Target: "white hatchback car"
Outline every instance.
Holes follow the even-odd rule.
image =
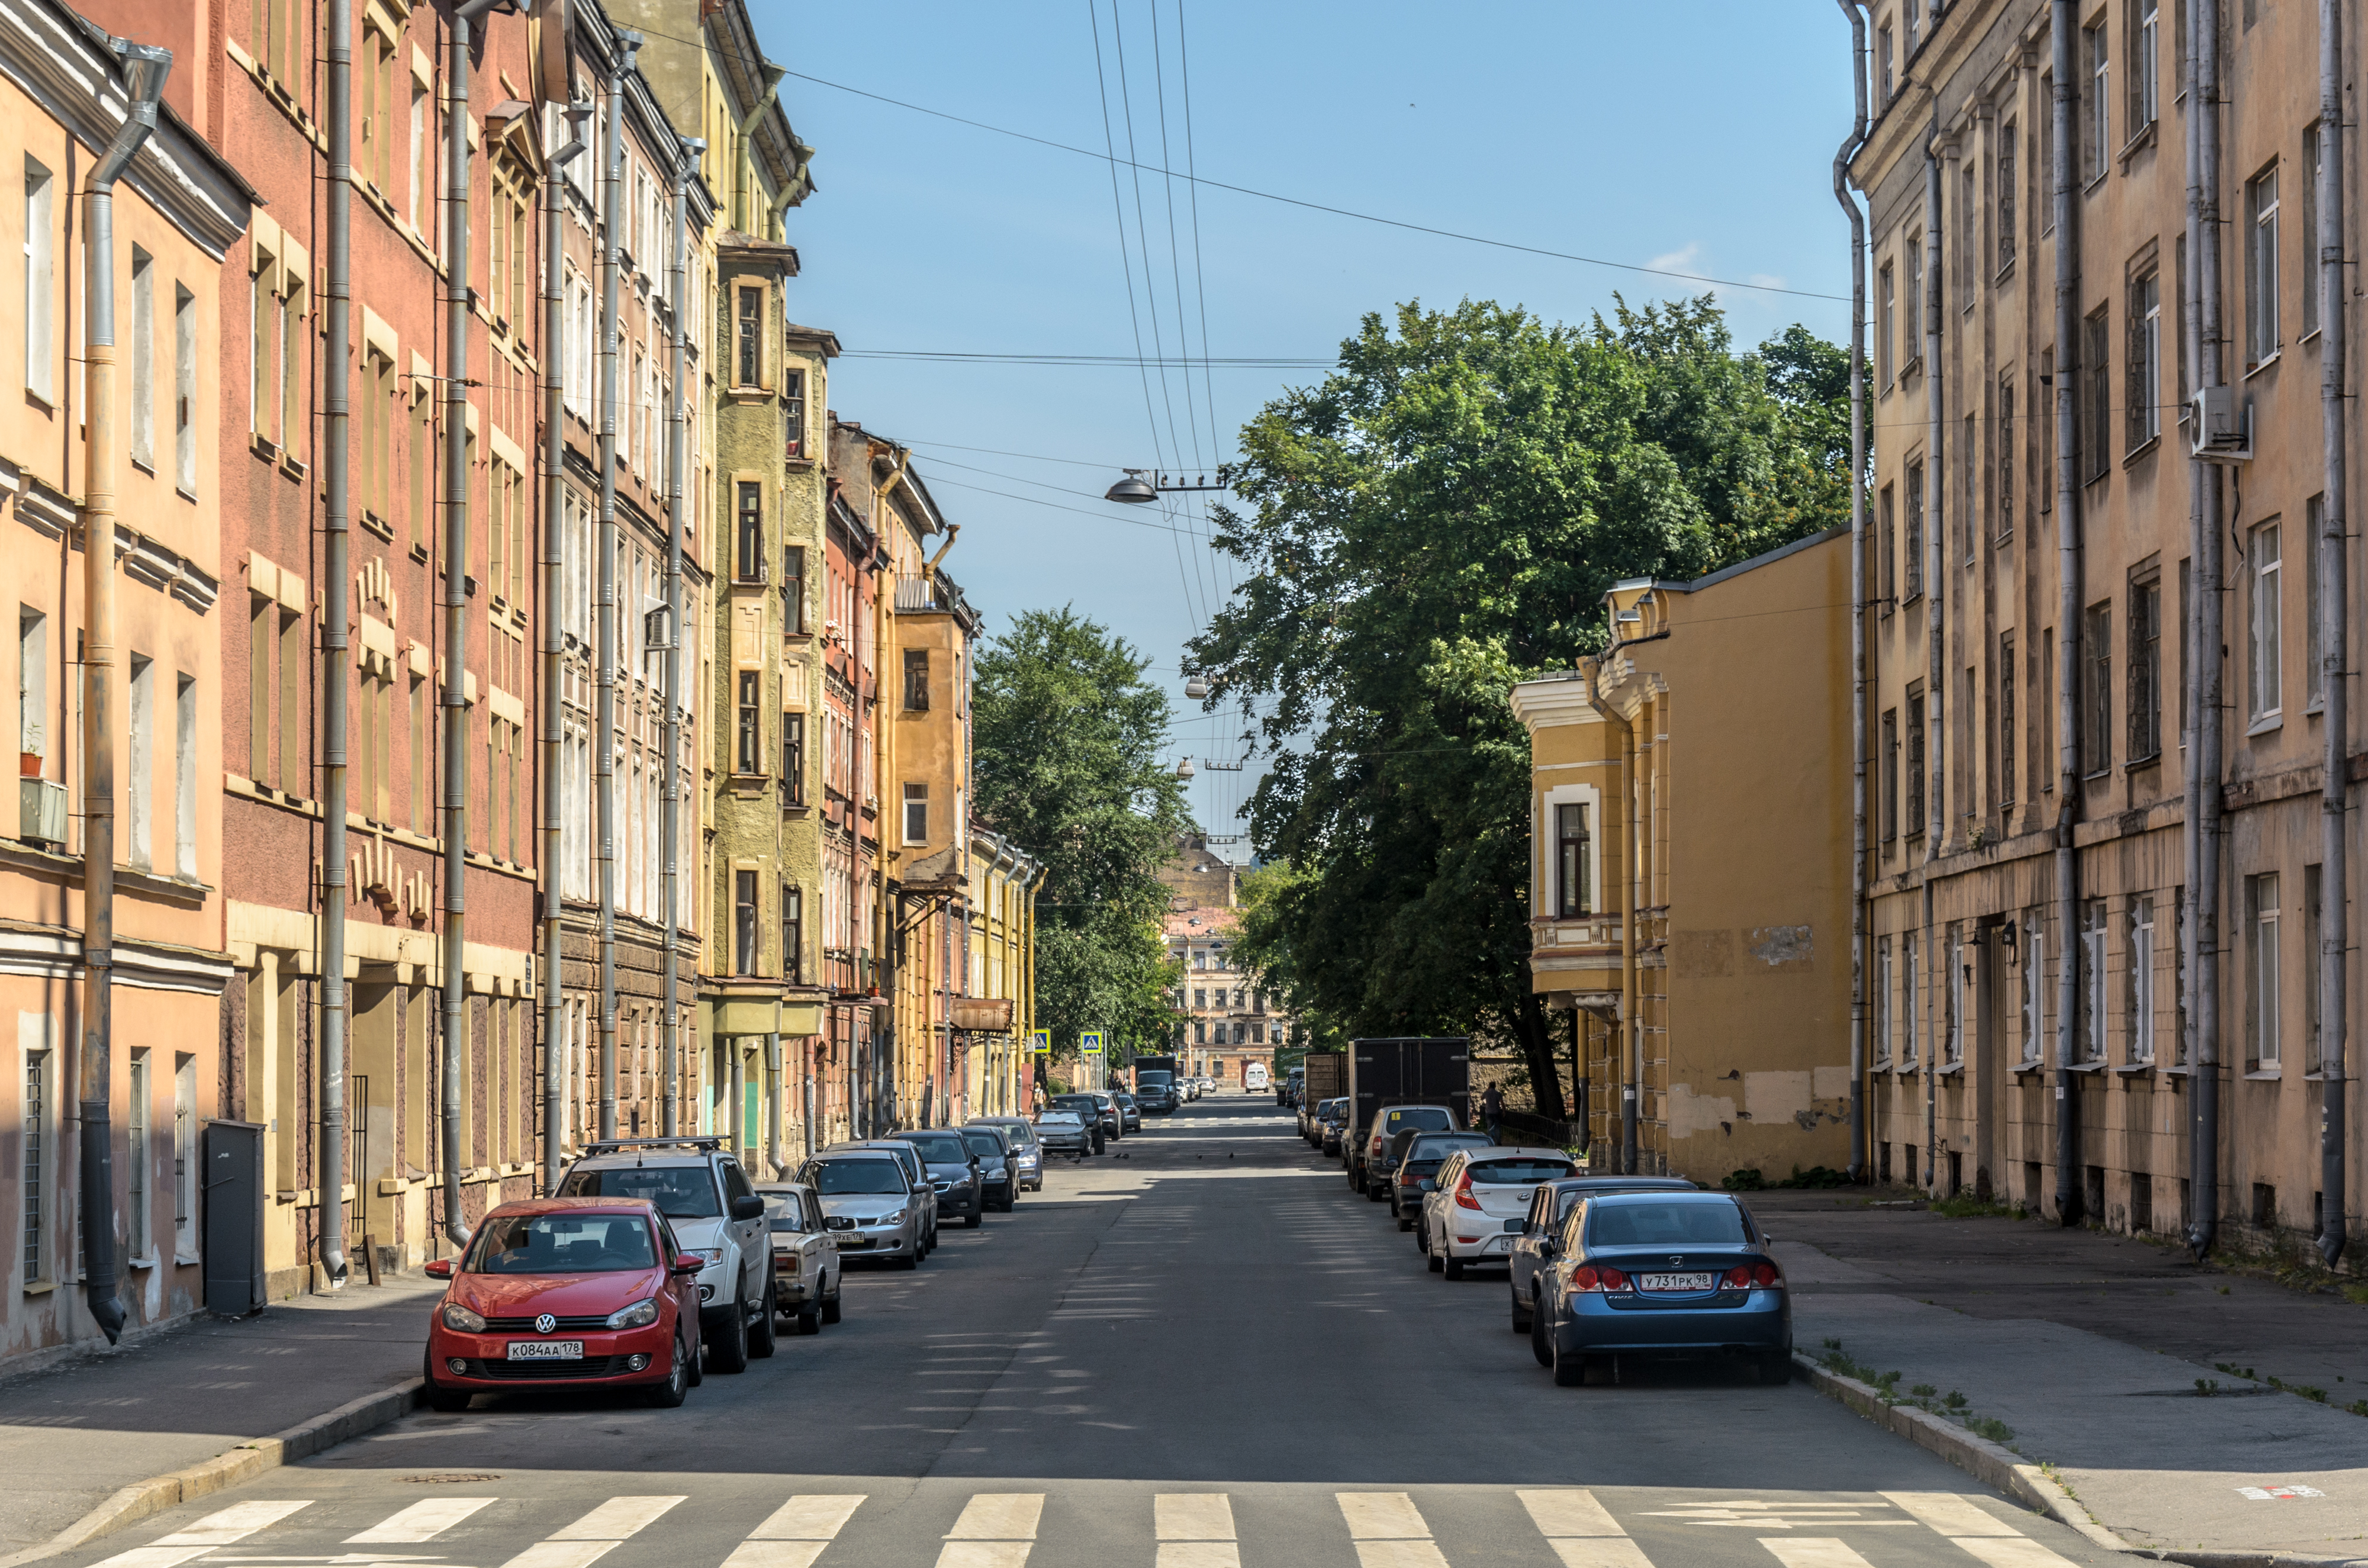
[[[1514,1240],[1521,1233],[1532,1196],[1542,1183],[1578,1175],[1573,1159],[1560,1149],[1488,1146],[1458,1150],[1442,1165],[1422,1204],[1423,1245],[1431,1269],[1458,1279],[1470,1265],[1508,1263]]]

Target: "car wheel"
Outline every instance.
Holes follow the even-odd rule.
[[[1426,1256],[1429,1256],[1429,1233],[1427,1225],[1417,1224],[1415,1232],[1417,1250]]]
[[[892,1267],[901,1271],[911,1271],[916,1268],[921,1259],[917,1254],[908,1254],[893,1258]]]
[[[424,1356],[422,1402],[438,1413],[456,1413],[468,1409],[473,1396],[470,1391],[441,1387],[435,1380],[432,1360]]]
[[[842,1313],[841,1289],[835,1284],[834,1290],[823,1301],[820,1311],[821,1323],[830,1324],[840,1323]]]
[[[974,1197],[964,1218],[964,1229],[978,1229],[983,1223],[985,1204],[983,1195]]]
[[[1760,1358],[1759,1365],[1759,1378],[1761,1384],[1780,1386],[1792,1382],[1793,1374],[1793,1363],[1789,1353],[1780,1351],[1767,1354]]]
[[[1403,1233],[1412,1231],[1415,1227],[1414,1218],[1401,1210],[1395,1218],[1398,1230]]]
[[[815,1335],[821,1332],[822,1324],[821,1308],[815,1306],[800,1312],[796,1318],[796,1332],[801,1335]]]
[[[1564,1352],[1558,1341],[1549,1340],[1552,1354],[1551,1364],[1554,1383],[1560,1387],[1577,1387],[1584,1385],[1586,1372],[1586,1358],[1579,1354]]]
[[[678,1408],[684,1402],[690,1385],[689,1362],[691,1358],[678,1340],[666,1379],[646,1392],[645,1397],[648,1403],[658,1408]]]
[[[1508,1291],[1510,1299],[1510,1326],[1513,1332],[1525,1333],[1529,1331],[1532,1315],[1531,1312],[1523,1305],[1516,1290],[1512,1290],[1508,1284]]]
[[[735,1301],[733,1307],[729,1325],[707,1345],[707,1359],[711,1369],[721,1373],[736,1374],[746,1372],[749,1358],[748,1336],[745,1327],[746,1311]]]
[[[753,1358],[769,1358],[774,1353],[777,1340],[776,1324],[778,1311],[778,1300],[775,1287],[768,1276],[766,1290],[760,1304],[760,1310],[747,1326],[745,1336],[748,1355]]]
[[[1442,1259],[1435,1253],[1426,1253],[1429,1270],[1434,1273],[1442,1272],[1443,1267]]]
[[[1534,1358],[1541,1367],[1552,1367],[1553,1358],[1547,1337],[1545,1315],[1541,1312],[1532,1313],[1530,1327],[1531,1345]]]
[[[1451,1280],[1459,1280],[1464,1276],[1465,1263],[1462,1260],[1450,1256],[1443,1260],[1443,1271],[1445,1278]]]
[[[1388,1187],[1384,1183],[1369,1181],[1367,1185],[1367,1196],[1371,1201],[1380,1202],[1388,1200],[1390,1194]]]

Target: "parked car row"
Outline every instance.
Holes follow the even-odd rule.
[[[533,1387],[636,1390],[658,1406],[677,1406],[708,1370],[733,1374],[774,1353],[779,1331],[812,1335],[841,1319],[846,1264],[875,1259],[910,1270],[935,1250],[941,1218],[978,1229],[988,1211],[1011,1212],[1022,1192],[1042,1190],[1045,1153],[1064,1136],[1083,1142],[1084,1126],[1074,1114],[1039,1125],[1020,1117],[986,1117],[952,1128],[920,1129],[822,1148],[785,1180],[755,1182],[720,1137],[637,1138],[596,1142],[565,1170],[552,1196],[497,1205],[478,1223],[459,1256],[429,1262],[425,1272],[450,1283],[432,1312],[423,1369],[425,1403],[440,1411],[462,1410],[475,1394]]]
[[[1615,1373],[1618,1359],[1736,1355],[1749,1360],[1763,1383],[1784,1383],[1792,1373],[1789,1294],[1770,1237],[1746,1205],[1730,1193],[1704,1191],[1682,1177],[1586,1174],[1564,1149],[1497,1145],[1484,1132],[1459,1127],[1450,1107],[1431,1105],[1385,1106],[1372,1112],[1370,1129],[1349,1132],[1349,1102],[1335,1098],[1302,1105],[1300,1132],[1320,1153],[1341,1159],[1351,1186],[1372,1201],[1386,1201],[1400,1232],[1410,1232],[1431,1273],[1456,1281],[1479,1269],[1506,1271],[1511,1329],[1528,1336],[1533,1357],[1564,1387]]]

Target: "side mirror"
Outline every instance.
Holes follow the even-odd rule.
[[[750,1194],[734,1198],[730,1203],[730,1216],[735,1222],[762,1219],[765,1213],[764,1202],[761,1197]]]
[[[1555,1256],[1558,1250],[1554,1239],[1549,1234],[1542,1237],[1539,1245],[1539,1254],[1542,1260],[1550,1259]]]
[[[1419,1190],[1425,1193],[1432,1192],[1437,1190],[1437,1183],[1434,1179],[1426,1177],[1421,1179],[1418,1184]]]
[[[453,1278],[455,1271],[454,1260],[448,1258],[431,1260],[423,1266],[423,1274],[427,1278],[442,1279]]]
[[[669,1270],[670,1275],[677,1277],[696,1276],[705,1266],[704,1259],[693,1254],[683,1254],[676,1256]]]

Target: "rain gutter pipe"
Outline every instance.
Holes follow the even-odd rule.
[[[681,719],[680,701],[686,450],[687,447],[687,187],[706,144],[702,139],[680,140],[671,186],[671,234],[668,278],[670,381],[668,392],[667,550],[664,585],[667,641],[663,655],[664,764],[661,835],[663,962],[661,1028],[664,1079],[661,1130],[669,1138],[679,1133],[680,1042],[677,963],[680,947],[678,907]]]
[[[2078,1223],[2085,1198],[2079,1166],[2078,1074],[2074,1059],[2085,947],[2078,923],[2078,891],[2074,835],[2081,781],[2079,687],[2082,597],[2078,468],[2081,458],[2075,397],[2080,371],[2078,241],[2075,230],[2073,42],[2077,22],[2070,0],[2051,0],[2053,165],[2050,172],[2055,229],[2055,381],[2053,390],[2056,443],[2056,521],[2058,540],[2056,810],[2053,856],[2061,955],[2058,965],[2055,1099],[2057,1211],[2060,1224]]]
[[[1869,124],[1865,18],[1862,0],[1837,0],[1851,27],[1855,114],[1852,128],[1836,153],[1833,167],[1833,190],[1850,222],[1852,292],[1850,354],[1851,458],[1852,873],[1850,1153],[1848,1173],[1853,1183],[1865,1178],[1865,1058],[1868,899],[1867,882],[1868,807],[1866,597],[1865,384],[1866,233],[1864,213],[1849,191],[1849,165],[1865,142]]]
[[[2323,763],[2321,805],[2324,833],[2318,966],[2322,1128],[2318,1251],[2332,1268],[2346,1244],[2348,1026],[2346,994],[2348,848],[2346,835],[2348,718],[2348,602],[2346,528],[2345,326],[2340,0],[2319,0],[2320,154],[2317,196],[2321,385],[2325,472],[2318,579],[2325,599],[2320,619],[2321,646],[2312,651],[2321,666]]]
[[[351,608],[349,577],[351,216],[351,84],[354,0],[331,0],[328,51],[325,313],[323,351],[324,534],[323,724],[324,811],[318,1113],[319,1117],[317,1237],[323,1271],[332,1290],[342,1286],[349,1268],[344,1253],[348,1013],[346,980],[347,914],[349,892],[347,851]]]
[[[623,228],[622,146],[625,82],[633,69],[642,34],[618,28],[608,91],[600,225],[600,419],[598,434],[599,498],[598,549],[596,715],[593,738],[598,895],[598,1138],[613,1141],[618,1135],[616,930],[616,824],[615,768],[617,743],[618,619],[619,302]]]

